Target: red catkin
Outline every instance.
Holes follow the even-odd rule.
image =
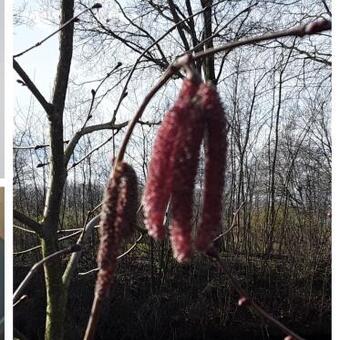
[[[149,166],[149,172],[143,198],[146,227],[150,235],[156,239],[163,239],[165,235],[165,228],[163,224],[166,208],[171,196],[172,218],[170,229],[170,236],[174,257],[180,262],[185,262],[191,257],[192,249],[191,223],[193,212],[193,200],[196,174],[199,160],[200,146],[205,132],[206,141],[204,199],[202,215],[195,242],[196,249],[206,253],[211,249],[211,243],[221,229],[221,221],[222,199],[227,146],[226,133],[227,124],[223,108],[215,88],[212,84],[205,84],[191,80],[185,79],[179,96],[174,106],[166,115],[156,137],[151,160]]]
[[[127,238],[132,234],[135,229],[136,225],[136,221],[138,206],[138,183],[136,174],[134,170],[130,165],[126,163],[121,163],[122,171],[122,176],[121,181],[119,186],[121,201],[121,207],[122,211],[121,215],[125,216],[124,225],[122,229],[124,239]]]
[[[170,228],[170,237],[174,255],[178,262],[185,262],[190,259],[192,252],[192,238],[191,236],[193,208],[193,199],[196,175],[199,159],[200,146],[203,138],[204,126],[204,115],[201,104],[200,98],[196,92],[195,96],[191,96],[189,102],[186,107],[186,110],[180,120],[180,125],[172,153],[173,171],[172,202],[172,212],[173,216]],[[198,91],[198,85],[193,83],[193,87]]]
[[[96,283],[95,293],[99,299],[103,299],[108,294],[111,284],[116,265],[116,259],[119,254],[122,239],[132,233],[137,207],[137,179],[134,171],[131,166],[125,163],[121,163],[117,165],[115,173],[111,175],[106,188],[101,212],[100,225],[100,243],[98,251],[97,260],[99,270]]]
[[[203,201],[203,205],[201,221],[198,228],[195,243],[196,249],[202,252],[207,252],[211,246],[213,240],[221,230],[222,197],[223,193],[225,171],[227,146],[227,123],[224,111],[214,84],[207,84],[202,84],[199,90],[199,94],[202,98],[202,103],[206,117],[206,127],[205,170],[204,192]]]
[[[150,236],[158,240],[165,238],[165,228],[163,224],[166,208],[169,201],[172,189],[174,160],[173,153],[175,142],[182,127],[182,122],[184,118],[191,100],[197,90],[197,85],[190,80],[186,79],[183,83],[179,96],[174,105],[165,116],[156,136],[148,171],[148,178],[145,187],[143,198],[143,202],[145,218],[145,224]]]

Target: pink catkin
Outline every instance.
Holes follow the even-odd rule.
[[[138,206],[138,185],[137,176],[133,168],[129,164],[125,163],[121,163],[122,171],[122,177],[119,190],[120,190],[121,206],[122,211],[121,215],[125,216],[125,224],[122,229],[124,238],[128,238],[132,234],[135,229],[136,225],[136,221]]]
[[[165,228],[163,224],[166,208],[169,201],[172,189],[173,177],[174,158],[172,155],[175,142],[182,127],[182,121],[185,116],[189,104],[197,89],[197,85],[190,80],[185,79],[183,83],[179,96],[174,106],[165,116],[161,126],[159,129],[155,140],[151,159],[149,164],[148,175],[143,197],[143,202],[145,217],[145,222],[149,235],[158,240],[165,238]]]
[[[103,299],[108,293],[111,286],[112,279],[116,266],[116,259],[119,254],[122,240],[131,234],[133,229],[131,223],[133,223],[137,209],[137,179],[134,170],[130,166],[125,163],[121,163],[117,165],[114,177],[112,173],[105,192],[101,213],[100,226],[100,243],[98,251],[97,260],[99,271],[97,277],[95,292],[99,299]]]
[[[195,95],[190,97],[190,101],[186,107],[186,111],[181,120],[180,127],[174,146],[172,154],[172,161],[174,165],[173,172],[172,201],[172,209],[173,217],[170,229],[170,235],[174,256],[178,262],[184,262],[190,259],[192,252],[192,241],[191,232],[192,226],[191,222],[193,213],[193,199],[195,183],[195,178],[199,161],[200,146],[203,138],[204,124],[204,115],[199,96]],[[198,88],[195,83],[196,91]]]
[[[202,102],[206,116],[206,133],[205,166],[204,198],[201,221],[198,228],[195,243],[196,249],[202,252],[208,251],[212,244],[213,240],[221,230],[222,197],[223,193],[225,170],[227,151],[227,124],[225,114],[217,92],[215,86],[211,84],[202,84],[199,91],[202,98]]]

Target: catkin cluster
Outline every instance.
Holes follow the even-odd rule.
[[[137,202],[137,178],[135,172],[131,166],[126,163],[122,162],[117,164],[116,171],[111,173],[105,192],[102,207],[100,221],[100,242],[97,257],[97,262],[99,269],[96,282],[95,293],[100,300],[108,294],[110,288],[113,275],[116,265],[116,259],[119,254],[121,244],[123,239],[129,236],[132,232],[136,222]]]
[[[172,217],[170,228],[170,236],[174,257],[180,262],[186,262],[192,256],[192,229],[193,201],[195,185],[195,178],[198,166],[200,150],[203,139],[205,139],[205,170],[204,199],[201,220],[197,232],[195,246],[197,250],[204,252],[209,249],[214,238],[221,227],[221,203],[223,191],[227,144],[226,134],[227,124],[223,108],[215,88],[212,84],[201,83],[192,79],[185,79],[178,97],[174,105],[165,116],[156,137],[150,162],[148,177],[143,197],[143,202],[146,226],[150,235],[156,239],[163,239],[166,232],[163,222],[167,206],[171,199]]]

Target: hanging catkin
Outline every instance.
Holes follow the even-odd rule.
[[[199,92],[202,99],[202,104],[204,108],[206,117],[206,129],[205,168],[204,193],[203,198],[203,205],[201,221],[198,228],[195,244],[198,251],[206,252],[209,248],[213,240],[221,230],[221,221],[222,205],[225,171],[227,152],[227,123],[224,111],[218,94],[214,85],[208,83],[201,86]]]
[[[164,216],[172,191],[174,164],[176,157],[173,152],[175,145],[181,133],[188,109],[191,101],[198,89],[198,85],[191,80],[185,79],[182,86],[179,96],[174,105],[165,115],[164,119],[159,129],[155,140],[151,158],[148,169],[148,176],[143,197],[143,203],[145,218],[145,224],[148,231],[149,235],[156,239],[163,239],[165,235],[165,228],[163,225]]]
[[[121,162],[117,165],[116,170],[110,177],[105,191],[100,220],[100,243],[97,258],[97,262],[99,269],[97,277],[95,292],[99,299],[103,298],[108,294],[111,284],[116,265],[116,259],[119,254],[123,238],[128,237],[132,232],[135,225],[135,221],[137,209],[137,177],[132,167],[126,163]]]

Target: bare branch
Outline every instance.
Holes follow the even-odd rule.
[[[174,4],[173,0],[169,0],[167,1],[170,9],[170,11],[173,17],[173,21],[177,24],[177,30],[180,36],[185,48],[185,50],[189,50],[190,49],[189,44],[184,32],[183,27],[184,21],[182,24],[178,15],[175,4]]]
[[[137,239],[133,245],[126,251],[120,255],[116,258],[118,260],[124,257],[130,253],[138,244],[142,239],[144,235],[145,234],[141,234]],[[98,266],[97,268],[95,268],[85,272],[82,272],[78,273],[78,276],[83,276],[96,272],[100,271],[99,270]]]
[[[24,279],[14,293],[13,298],[13,302],[16,303],[20,297],[20,295],[23,290],[27,285],[34,275],[46,262],[50,261],[56,257],[76,252],[80,252],[81,248],[78,244],[76,244],[66,248],[58,251],[44,258],[40,261],[34,264]]]
[[[124,17],[131,25],[135,27],[139,30],[146,34],[146,36],[150,38],[152,41],[156,43],[156,46],[161,56],[164,66],[164,67],[168,67],[169,64],[163,51],[160,46],[156,41],[154,37],[148,32],[149,31],[142,28],[142,27],[138,25],[126,15],[126,14],[120,3],[116,0],[114,0],[115,2],[119,7]]]
[[[77,132],[72,138],[69,143],[65,151],[65,164],[66,166],[77,144],[81,137],[87,134],[91,133],[95,131],[106,130],[119,130],[127,126],[128,125],[128,121],[124,122],[120,124],[115,124],[111,121],[109,122],[85,127]]]
[[[331,13],[330,9],[325,0],[321,0],[329,16],[332,17],[332,13]]]
[[[36,150],[46,148],[51,146],[48,144],[37,144],[39,145],[23,146],[13,146],[13,150],[29,150],[31,149]],[[65,143],[63,144],[67,144],[70,142],[67,140],[63,142]]]
[[[15,209],[14,210],[13,215],[14,219],[15,219],[29,227],[32,230],[40,237],[43,237],[43,229],[41,224],[33,220],[27,216],[20,212]]]
[[[36,234],[36,232],[32,230],[28,229],[22,227],[17,225],[13,225],[13,228],[29,233],[34,234]]]
[[[245,13],[249,14],[249,13],[252,9],[254,7],[258,5],[258,3],[257,2],[249,6],[241,11],[230,20],[224,25],[212,34],[204,39],[191,49],[185,52],[188,53],[196,51],[197,51],[198,48],[203,46],[212,39],[217,36],[227,27],[240,16]]]
[[[15,252],[13,252],[13,256],[23,255],[24,254],[29,253],[33,251],[41,249],[41,245],[39,245],[32,247],[21,251]]]
[[[35,48],[40,46],[41,45],[53,36],[62,30],[67,26],[76,21],[76,19],[86,12],[94,8],[99,8],[102,6],[98,7],[99,4],[96,4],[91,7],[92,8],[87,8],[72,18],[67,21],[63,24],[56,30],[50,34],[45,38],[32,46],[21,52],[13,56],[13,58],[16,58],[21,56]]]
[[[199,11],[180,21],[176,24],[171,27],[160,37],[141,53],[139,57],[136,60],[131,70],[123,88],[119,99],[115,109],[113,119],[117,113],[122,102],[125,97],[125,95],[127,92],[128,85],[131,79],[133,74],[136,69],[138,64],[143,57],[157,44],[167,36],[180,25],[183,23],[204,12],[205,8],[204,8]],[[220,0],[213,4],[212,6],[216,6],[221,3],[225,1],[224,0]],[[170,66],[168,68],[172,66],[170,64]]]
[[[126,148],[134,128],[136,124],[141,117],[146,107],[150,101],[157,92],[171,77],[176,72],[182,67],[186,66],[191,61],[224,51],[229,50],[242,46],[252,44],[263,41],[270,40],[282,37],[292,36],[297,37],[302,37],[306,35],[316,34],[326,30],[331,30],[331,21],[324,19],[320,19],[307,24],[301,25],[290,29],[273,32],[258,36],[246,38],[241,40],[229,43],[222,46],[205,50],[192,56],[186,55],[179,57],[175,62],[170,65],[158,82],[145,97],[142,103],[132,119],[129,123],[128,128],[120,149],[116,158],[116,163],[122,161],[125,153]]]
[[[303,37],[307,35],[317,34],[331,29],[331,21],[324,19],[319,19],[307,24],[297,26],[289,29],[272,32],[265,34],[253,37],[244,38],[244,39],[228,43],[219,47],[208,49],[193,56],[194,60],[201,58],[224,51],[227,51],[239,47],[256,43],[290,36],[295,37]]]
[[[73,274],[78,264],[81,254],[81,250],[80,252],[74,253],[71,257],[64,272],[62,280],[63,280],[63,283],[67,288],[69,284]],[[97,215],[89,221],[85,226],[76,244],[80,247],[86,240],[92,229],[99,223],[100,219],[100,215]]]
[[[15,70],[18,74],[23,80],[25,84],[44,109],[47,114],[50,116],[53,110],[53,105],[46,100],[45,98],[37,88],[26,73],[21,67],[17,61],[13,59],[13,66]]]
[[[283,47],[288,49],[292,49],[301,54],[306,56],[306,58],[310,59],[316,62],[322,63],[328,66],[332,66],[332,63],[326,59],[321,58],[316,55],[316,53],[315,52],[313,56],[310,52],[302,50],[295,46],[289,46],[285,44],[282,42],[278,41],[279,44]]]
[[[233,218],[231,226],[225,231],[216,237],[213,241],[213,243],[214,243],[221,238],[227,234],[237,225],[236,220],[239,213],[242,207],[244,206],[245,202],[242,202],[238,209],[233,213]]]
[[[93,149],[78,161],[72,164],[72,165],[66,170],[69,171],[78,165],[86,159],[95,152],[99,150],[102,147],[112,140],[113,137],[111,136],[105,141]]]
[[[81,234],[83,229],[80,229],[68,235],[61,237],[57,239],[58,242],[63,241],[67,239],[69,239],[77,235]],[[33,247],[22,251],[12,253],[14,254],[12,255],[22,255],[31,252],[35,250],[41,249],[41,245],[38,245]]]
[[[27,299],[29,297],[26,295],[21,296],[13,305],[13,308],[17,306],[19,304]]]

